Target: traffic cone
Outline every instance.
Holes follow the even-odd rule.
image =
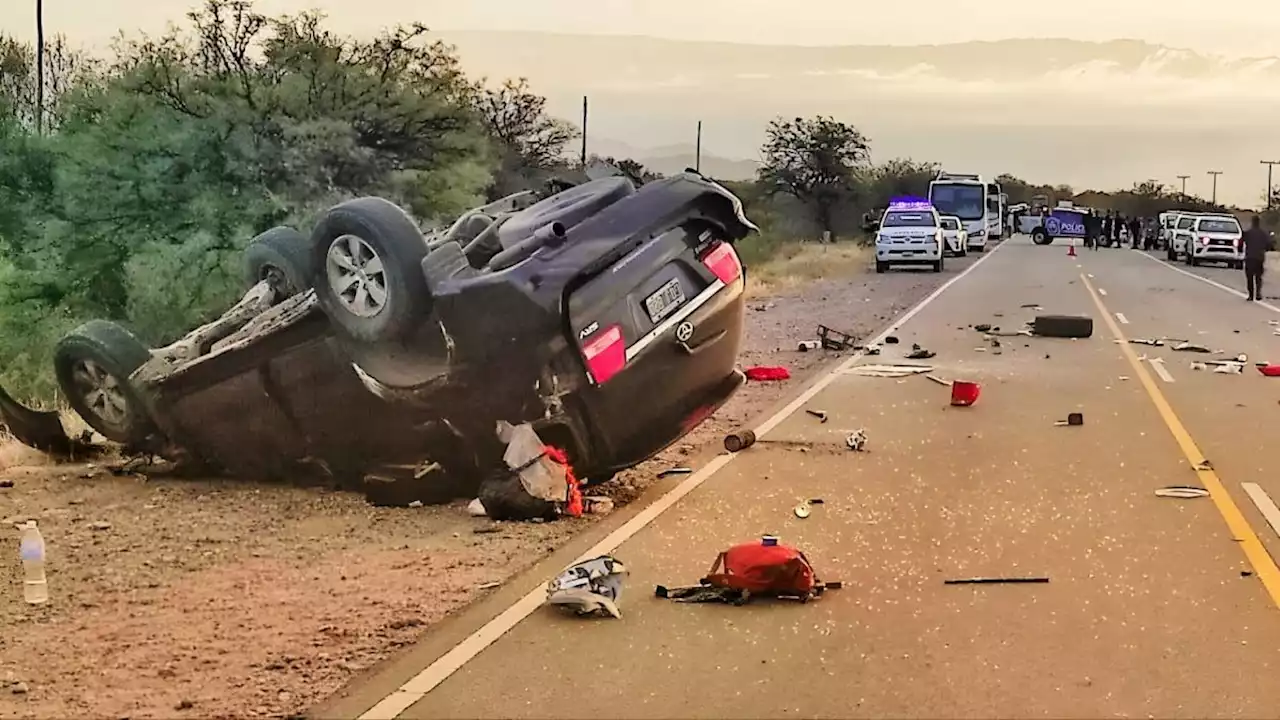
[[[1068,250],[1067,257],[1076,257],[1077,255],[1074,243],[1070,243],[1068,246]]]

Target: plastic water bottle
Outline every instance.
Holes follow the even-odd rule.
[[[43,538],[38,529],[36,522],[32,520],[27,522],[23,528],[20,538],[20,556],[24,570],[24,599],[29,604],[42,604],[48,601],[48,591],[45,570],[45,546]]]

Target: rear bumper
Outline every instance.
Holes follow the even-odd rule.
[[[586,385],[569,399],[576,411],[547,422],[560,425],[555,432],[569,432],[578,451],[576,461],[585,477],[600,476],[638,465],[685,436],[719,408],[740,388],[746,379],[737,367],[745,314],[745,283],[741,278],[723,289],[685,319],[695,330],[687,342],[678,339],[678,326],[663,332],[628,361],[627,368],[601,387]]]

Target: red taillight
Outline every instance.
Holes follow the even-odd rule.
[[[741,276],[742,268],[732,244],[720,242],[704,251],[700,258],[704,265],[721,281],[726,285],[730,284]]]
[[[601,385],[622,370],[626,363],[626,346],[623,338],[621,326],[613,325],[597,333],[585,342],[582,347],[582,353],[592,380],[597,385]]]

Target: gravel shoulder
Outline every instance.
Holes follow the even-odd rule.
[[[357,494],[225,480],[176,480],[114,475],[96,466],[43,465],[38,455],[8,448],[0,450],[0,477],[13,483],[0,489],[0,524],[16,548],[16,521],[37,518],[47,543],[51,603],[35,609],[22,603],[20,567],[14,551],[0,573],[6,592],[0,595],[0,717],[211,718],[286,716],[296,714],[341,688],[349,679],[413,642],[432,625],[550,553],[595,520],[588,518],[543,524],[501,523],[467,516],[463,504],[408,509],[373,509]],[[603,491],[624,505],[652,486],[657,473],[718,444],[724,433],[773,406],[834,354],[795,351],[796,340],[811,339],[818,322],[858,336],[871,335],[973,260],[949,262],[947,273],[908,272],[876,275],[863,268],[840,277],[786,284],[751,300],[741,365],[785,365],[792,373],[791,381],[749,384],[712,418],[660,456],[620,476]]]

